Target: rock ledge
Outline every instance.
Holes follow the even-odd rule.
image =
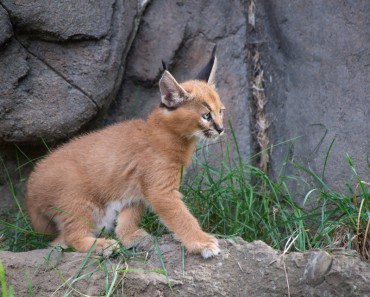
[[[66,280],[73,289],[88,295],[105,295],[107,290],[105,280],[107,275],[104,270],[108,271],[108,277],[110,285],[116,270],[116,289],[124,292],[126,296],[201,296],[223,296],[287,296],[289,291],[292,296],[365,296],[369,293],[370,265],[360,260],[356,254],[341,250],[330,253],[319,249],[302,253],[291,253],[283,255],[281,251],[276,251],[261,241],[248,243],[240,239],[230,240],[219,240],[222,251],[221,255],[210,260],[204,260],[198,255],[183,254],[181,245],[169,236],[164,236],[158,240],[158,244],[150,240],[141,246],[148,252],[141,253],[139,257],[125,262],[122,256],[105,260],[92,257],[88,260],[83,271],[79,272],[86,255],[79,253],[61,253],[49,250],[38,250],[22,253],[0,252],[0,258],[4,265],[8,282],[14,285],[17,296],[27,296],[27,276],[32,279],[34,296],[49,296],[55,292],[55,296],[63,295],[69,288],[62,280]],[[77,281],[72,281],[78,276],[93,270],[97,271]],[[161,263],[162,258],[164,269]]]

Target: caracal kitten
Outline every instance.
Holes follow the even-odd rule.
[[[39,232],[57,236],[51,245],[66,244],[81,252],[88,252],[94,243],[94,251],[100,254],[109,255],[117,243],[113,239],[97,238],[102,232],[107,233],[116,224],[116,235],[125,247],[129,247],[135,242],[148,234],[139,225],[146,205],[150,206],[168,228],[172,230],[189,252],[201,253],[204,259],[220,253],[216,238],[203,232],[198,222],[188,210],[179,191],[181,170],[190,164],[196,143],[200,139],[214,140],[223,134],[223,113],[224,107],[214,86],[214,82],[217,60],[213,49],[212,57],[196,79],[179,84],[166,69],[159,82],[161,97],[161,103],[149,116],[147,120],[136,119],[119,123],[93,133],[78,137],[57,149],[38,163],[28,180],[26,203],[34,229]]]

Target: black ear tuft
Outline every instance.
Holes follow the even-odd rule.
[[[216,44],[213,49],[211,58],[209,61],[196,77],[197,80],[201,80],[207,82],[209,81],[210,75],[212,71],[215,61]]]
[[[163,71],[168,70],[167,66],[163,60],[162,61],[162,68],[163,66],[162,72],[165,72]]]

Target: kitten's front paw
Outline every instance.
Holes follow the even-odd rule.
[[[220,252],[220,247],[219,249],[217,238],[213,236],[206,234],[202,236],[202,239],[192,243],[190,245],[186,245],[186,246],[189,251],[189,252],[196,253],[200,253],[205,259],[218,255]]]
[[[63,236],[58,236],[58,237],[53,240],[53,241],[49,243],[50,246],[55,247],[60,247],[64,249],[68,248],[68,245],[64,243],[64,241]]]
[[[121,239],[123,245],[125,248],[129,248],[135,245],[145,237],[149,235],[146,231],[142,229],[139,229],[134,232],[128,235],[125,235],[122,240]]]
[[[97,240],[94,248],[94,252],[98,254],[98,255],[109,256],[117,249],[119,248],[119,243],[115,240],[108,239],[102,238],[98,238]]]
[[[219,244],[217,244],[212,247],[202,249],[201,254],[205,260],[206,259],[215,256],[219,254],[220,254],[220,249],[218,245]]]

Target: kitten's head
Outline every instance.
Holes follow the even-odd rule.
[[[215,48],[214,48],[211,59],[198,75],[195,80],[192,80],[179,84],[171,74],[166,70],[163,74],[159,83],[161,94],[161,107],[166,115],[166,123],[170,129],[175,131],[184,137],[191,138],[195,137],[199,139],[216,139],[224,133],[223,120],[223,114],[225,108],[220,99],[214,84],[217,65],[217,59],[215,55]]]

